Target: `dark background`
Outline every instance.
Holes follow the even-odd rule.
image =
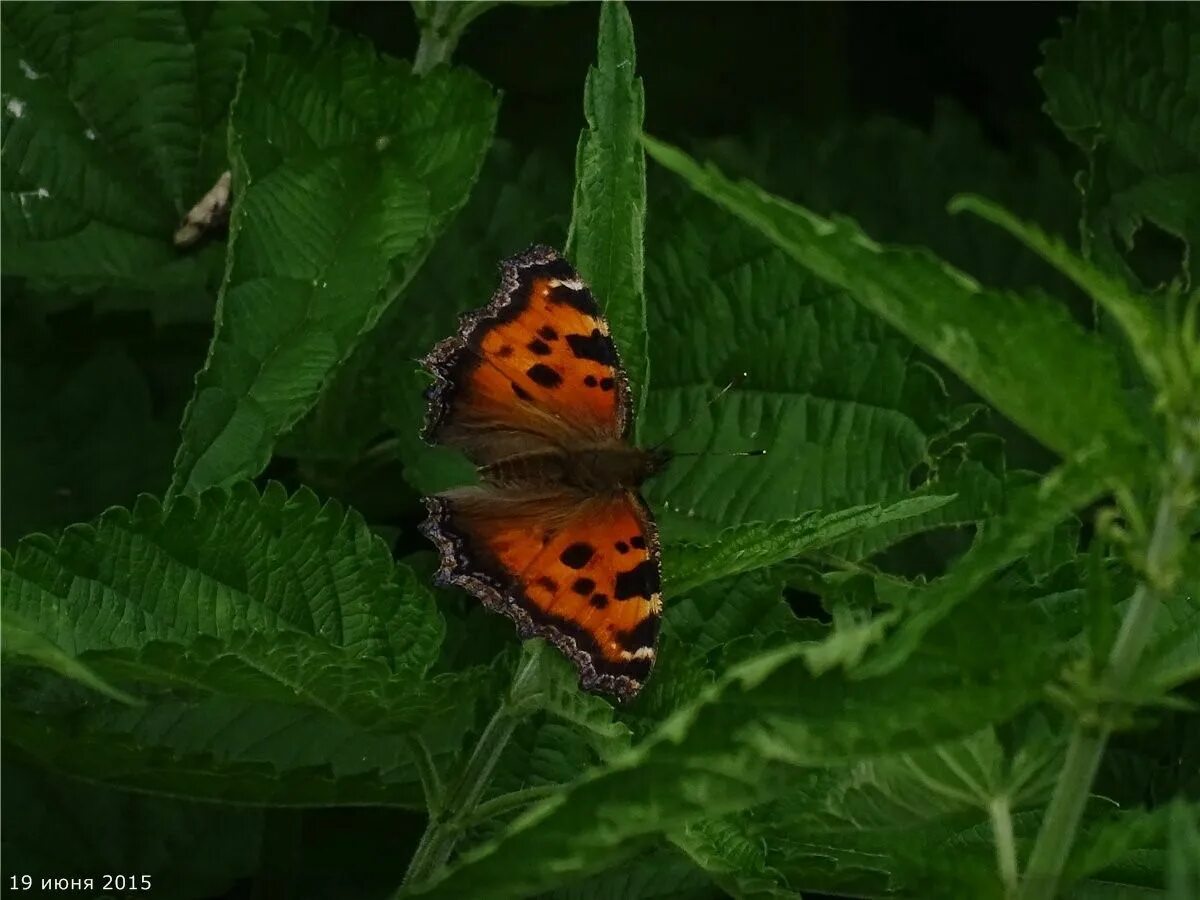
[[[1042,93],[1035,76],[1042,42],[1059,34],[1058,20],[1073,16],[1076,3],[930,3],[634,2],[629,5],[637,43],[637,67],[647,87],[647,130],[668,140],[741,133],[761,118],[798,117],[813,125],[880,112],[927,126],[937,100],[951,98],[979,119],[987,134],[1001,147],[1030,140],[1062,140],[1042,110]],[[572,149],[581,115],[581,86],[596,47],[596,10],[590,2],[535,7],[508,4],[487,13],[468,30],[454,57],[504,91],[499,135],[524,146],[563,142]],[[413,19],[397,5],[356,1],[334,5],[330,17],[335,24],[370,37],[386,52],[411,58],[419,39]]]

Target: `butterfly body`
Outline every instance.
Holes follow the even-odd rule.
[[[653,665],[661,612],[659,543],[654,521],[638,491],[643,482],[667,463],[666,452],[636,448],[629,439],[633,417],[630,389],[607,324],[589,289],[572,267],[551,248],[535,247],[501,264],[501,285],[488,305],[461,318],[459,332],[438,344],[422,362],[436,377],[428,392],[424,439],[460,448],[477,466],[482,482],[425,498],[430,515],[421,528],[439,549],[438,583],[460,586],[515,622],[522,636],[545,636],[578,666],[583,687],[627,699],[636,695]]]
[[[486,482],[512,489],[533,488],[554,484],[586,496],[618,495],[627,491],[639,489],[646,480],[665,466],[670,457],[666,453],[626,446],[618,441],[599,444],[530,453],[509,458],[480,468],[480,475]]]

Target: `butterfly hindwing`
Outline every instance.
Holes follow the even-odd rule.
[[[492,608],[514,620],[524,636],[546,636],[578,665],[584,688],[602,690],[627,698],[637,693],[653,665],[661,616],[660,559],[657,532],[649,512],[635,492],[583,500],[569,493],[523,494],[488,486],[457,489],[425,500],[431,514],[423,529],[439,548],[441,559],[438,581],[466,588]]]
[[[551,248],[535,247],[501,264],[501,285],[487,306],[465,317],[457,334],[439,343],[422,362],[437,379],[430,389],[424,436],[428,441],[460,447],[476,464],[488,464],[511,455],[546,447],[623,438],[629,430],[628,386],[607,324],[593,296],[576,271]]]

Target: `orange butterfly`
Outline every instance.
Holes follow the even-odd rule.
[[[462,318],[458,333],[440,342],[421,362],[436,377],[429,389],[423,439],[460,448],[478,467],[483,483],[424,498],[430,515],[421,528],[441,554],[436,583],[461,586],[515,622],[522,637],[544,636],[578,666],[582,688],[630,699],[640,691],[653,665],[661,617],[661,560],[657,529],[638,488],[669,460],[666,451],[637,449],[629,441],[632,413],[630,389],[607,324],[590,291],[573,267],[551,248],[536,246],[501,264],[502,283],[487,306]]]

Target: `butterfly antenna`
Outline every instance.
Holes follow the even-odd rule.
[[[694,424],[700,414],[710,409],[732,389],[748,377],[748,372],[743,372],[733,378],[698,411],[651,448],[651,452],[659,450],[682,431]],[[695,452],[675,453],[671,455],[678,456],[720,455],[741,456],[756,456],[765,455],[766,450],[753,450],[725,453]]]

